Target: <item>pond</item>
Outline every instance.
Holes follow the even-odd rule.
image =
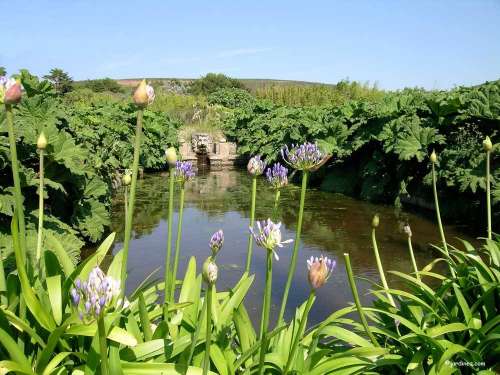
[[[381,218],[377,235],[380,254],[385,271],[396,270],[408,273],[412,272],[406,237],[401,228],[404,221],[409,220],[413,233],[413,243],[417,263],[420,268],[432,261],[437,255],[429,244],[439,242],[438,228],[433,221],[419,215],[397,211],[391,206],[376,205],[340,195],[309,188],[306,199],[302,240],[299,250],[297,269],[290,293],[286,314],[287,319],[293,316],[295,308],[306,300],[309,292],[306,264],[307,257],[324,254],[334,258],[338,264],[332,277],[324,287],[320,289],[310,315],[311,323],[319,322],[334,311],[343,307],[353,301],[347,280],[342,253],[349,252],[356,277],[379,280],[371,243],[371,218],[377,212]],[[248,235],[250,179],[246,172],[235,170],[203,172],[186,185],[186,193],[181,254],[178,278],[183,277],[186,264],[191,256],[195,256],[199,270],[204,260],[210,253],[208,243],[212,233],[219,229],[224,229],[225,244],[218,256],[219,274],[218,291],[234,286],[241,276],[245,265]],[[138,182],[133,225],[133,239],[130,245],[127,291],[131,292],[143,279],[156,269],[158,278],[163,277],[167,237],[168,178],[166,174],[148,174]],[[254,244],[254,253],[251,270],[256,276],[245,302],[250,315],[256,320],[260,315],[265,278],[265,251]],[[279,215],[282,225],[283,239],[294,238],[300,191],[300,186],[291,185],[282,191]],[[293,243],[279,250],[279,261],[274,263],[273,274],[272,317],[277,315],[287,275]],[[256,218],[261,220],[271,216],[274,194],[262,177],[258,179]],[[114,200],[112,216],[112,230],[117,232],[118,241],[114,248],[114,253],[122,248],[124,222],[123,207],[123,191],[118,191]],[[448,238],[453,244],[458,237],[470,240],[465,234],[452,227],[444,227]],[[358,279],[358,288],[365,303],[370,301],[369,283]],[[389,287],[401,288],[402,284],[396,276],[388,275]],[[177,212],[174,212],[173,231],[175,235],[177,226]]]

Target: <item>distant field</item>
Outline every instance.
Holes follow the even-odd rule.
[[[332,86],[334,85],[315,82],[300,81],[288,80],[266,79],[239,79],[251,91],[268,86],[312,86],[323,85]],[[189,84],[197,79],[177,78],[145,78],[149,81],[177,81],[183,84]],[[130,79],[118,79],[117,82],[122,85],[130,87],[135,86],[139,83],[141,79],[137,78],[132,78]]]

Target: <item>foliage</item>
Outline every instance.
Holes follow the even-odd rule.
[[[69,74],[58,68],[54,68],[50,70],[49,74],[44,76],[43,78],[49,80],[54,86],[55,90],[59,95],[64,94],[73,90],[73,79],[69,75]]]
[[[81,248],[85,242],[97,242],[108,229],[112,188],[116,183],[119,171],[131,167],[135,121],[134,107],[130,102],[116,96],[111,101],[109,94],[92,92],[87,89],[79,89],[66,94],[62,99],[58,98],[52,84],[45,80],[41,80],[23,70],[20,75],[26,91],[25,97],[14,113],[19,157],[21,164],[21,177],[26,210],[28,214],[28,241],[36,238],[35,223],[37,218],[38,156],[36,150],[36,140],[42,129],[50,142],[46,152],[45,184],[47,188],[45,200],[47,221],[50,225],[46,232],[60,240],[76,263]],[[140,163],[142,168],[157,170],[165,167],[164,150],[167,146],[176,144],[177,133],[180,123],[172,120],[166,114],[153,110],[146,110],[144,115],[143,156]],[[2,177],[0,187],[0,247],[5,256],[11,255],[11,240],[8,228],[13,213],[12,176],[9,164],[11,151],[3,145],[0,149],[0,173]],[[0,117],[2,128],[0,136],[1,144],[8,145],[3,111]]]
[[[485,157],[480,144],[486,135],[498,140],[500,120],[500,80],[471,88],[460,88],[447,92],[430,92],[414,89],[385,94],[382,100],[373,101],[368,99],[349,100],[337,105],[294,107],[277,105],[265,100],[248,101],[232,110],[224,119],[223,127],[228,137],[238,143],[240,153],[244,155],[264,154],[270,161],[276,157],[283,144],[300,143],[306,140],[315,140],[334,156],[323,173],[333,173],[337,176],[349,175],[349,180],[355,183],[351,190],[353,194],[372,200],[400,202],[405,199],[425,197],[425,190],[421,190],[421,182],[430,183],[427,155],[435,148],[438,153],[440,162],[439,173],[440,182],[450,194],[462,194],[472,201],[471,207],[480,205],[484,195],[477,195],[478,188],[484,189],[485,184],[483,176]],[[494,182],[500,178],[500,170],[492,167]],[[494,195],[498,197],[500,186],[493,182]],[[498,162],[498,153],[493,152],[493,165]]]
[[[222,88],[236,88],[243,89],[245,88],[244,84],[240,81],[234,78],[229,77],[223,74],[209,73],[204,76],[192,82],[190,87],[189,92],[194,95],[208,95]]]
[[[233,109],[239,107],[247,107],[251,105],[255,102],[255,98],[247,91],[242,89],[236,88],[222,88],[215,91],[208,96],[208,103],[211,105],[221,105],[225,107]]]
[[[95,92],[105,92],[107,91],[115,93],[120,93],[124,92],[124,89],[117,81],[110,78],[104,78],[102,79],[89,80],[78,82],[77,86],[81,88],[87,88]]]
[[[307,85],[299,85],[295,84],[287,85],[269,85],[259,88],[255,92],[255,96],[260,99],[267,99],[278,105],[295,106],[328,105],[339,105],[351,100],[365,100],[376,101],[383,98],[384,92],[379,90],[376,85],[371,86],[367,83],[361,84],[355,81],[343,80],[334,85],[315,84]]]
[[[0,76],[5,76],[6,74],[6,69],[2,66],[0,66]]]

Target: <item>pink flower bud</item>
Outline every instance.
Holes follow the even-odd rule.
[[[336,264],[335,261],[323,256],[319,258],[312,257],[307,261],[308,271],[309,269],[308,278],[310,284],[313,289],[317,289],[323,286],[330,276]]]
[[[11,79],[7,81],[5,94],[4,95],[4,103],[6,104],[10,104],[10,105],[19,103],[22,97],[22,86],[19,80],[15,80]]]

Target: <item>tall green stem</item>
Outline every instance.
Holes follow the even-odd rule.
[[[433,191],[435,206],[436,215],[441,238],[443,246],[443,248],[447,256],[448,257],[449,257],[449,253],[448,251],[447,244],[443,227],[441,219],[439,204],[439,201],[437,191],[437,181],[434,163],[432,162],[431,161],[432,167],[432,175],[433,187]],[[453,277],[455,277],[455,273],[451,265],[450,266],[450,271]]]
[[[109,370],[107,354],[107,349],[106,332],[104,322],[104,317],[100,316],[97,321],[98,325],[99,346],[100,348],[100,359],[101,375],[109,375]]]
[[[164,277],[165,289],[165,303],[169,302],[170,292],[170,287],[169,283],[170,279],[170,261],[172,249],[172,236],[173,218],[173,214],[175,179],[174,168],[171,164],[169,174],[169,198],[167,230],[167,246],[165,264],[165,273]],[[164,311],[164,315],[165,321],[167,318],[167,308],[165,305]]]
[[[23,203],[23,199],[19,175],[19,164],[17,156],[16,142],[16,138],[14,130],[14,125],[12,107],[13,106],[5,104],[6,114],[6,118],[8,130],[11,156],[11,163],[14,186],[15,210],[18,218],[20,241],[20,245],[24,262],[26,262],[26,245],[25,222]]]
[[[138,108],[137,117],[136,130],[134,146],[134,150],[132,170],[132,176],[127,213],[125,224],[124,242],[123,249],[123,256],[121,274],[122,296],[125,296],[125,287],[127,267],[129,248],[132,226],[135,198],[138,171],[140,154],[141,140],[142,132],[143,110]]]
[[[365,316],[363,310],[359,297],[356,284],[355,283],[354,277],[350,261],[349,253],[344,253],[345,264],[348,277],[348,279],[354,300],[359,316],[359,317],[367,335],[370,339],[373,345],[379,348],[379,345],[369,327]]]
[[[290,369],[297,352],[299,342],[302,336],[309,313],[315,298],[315,289],[311,289],[306,305],[304,312],[300,321],[299,327],[295,335],[294,340],[292,344],[291,350],[284,370],[283,375],[286,375]]]
[[[288,272],[287,281],[286,283],[281,306],[277,322],[280,324],[283,319],[288,297],[289,291],[296,267],[297,257],[299,247],[300,243],[304,208],[308,177],[308,171],[303,171],[301,191],[299,210],[298,216],[296,233],[293,251]]]
[[[250,221],[249,226],[253,228],[255,217],[256,194],[257,186],[257,177],[253,175],[252,180],[251,205],[250,216]],[[252,253],[253,239],[251,234],[249,234],[248,240],[247,253],[247,257],[245,269],[245,272],[249,273],[251,263]]]
[[[124,189],[124,207],[125,221],[129,220],[128,219],[128,186],[125,186]],[[125,225],[126,227],[126,222]]]
[[[278,218],[278,212],[280,197],[281,192],[278,188],[275,193],[275,197],[273,209],[272,218],[273,221],[276,222]]]
[[[41,252],[42,252],[43,225],[44,217],[44,149],[39,149],[40,154],[39,177],[39,201],[38,224],[37,242],[36,255],[36,262],[39,268],[40,266],[40,260],[42,256]]]
[[[415,274],[417,279],[420,280],[420,277],[413,249],[412,245],[411,236],[408,236],[407,242],[408,240],[408,246]]]
[[[265,355],[267,351],[267,332],[269,324],[269,318],[271,302],[272,288],[272,265],[273,251],[267,251],[267,265],[266,280],[265,291],[263,301],[262,314],[261,318],[260,333],[259,339],[261,340],[260,351],[259,369],[258,372],[259,375],[263,374],[264,370],[264,365]]]
[[[385,275],[382,264],[380,259],[377,242],[376,239],[376,229],[372,227],[372,243],[375,257],[378,270],[383,287],[386,293],[387,297],[390,302],[392,306],[396,306],[392,296],[389,292],[389,288],[386,280]]]
[[[491,203],[490,182],[490,157],[491,151],[486,151],[486,192],[487,214],[487,221],[488,239],[492,240],[492,226],[491,207]]]
[[[203,368],[203,375],[209,374],[208,373],[210,365],[210,357],[211,335],[211,329],[212,324],[211,320],[212,298],[212,288],[213,288],[212,284],[208,284],[207,287],[206,297],[207,301],[206,314],[206,333],[205,350],[205,354]]]
[[[173,268],[171,281],[170,296],[170,301],[174,301],[175,288],[176,282],[176,277],[178,268],[180,253],[180,247],[182,235],[183,213],[184,206],[185,188],[182,182],[180,192],[180,197],[178,221],[177,233]]]

